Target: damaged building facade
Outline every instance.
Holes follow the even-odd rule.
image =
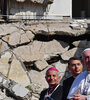
[[[69,18],[76,17],[83,17],[87,18],[90,17],[90,5],[89,7],[90,1],[88,0],[78,0],[80,1],[74,0],[0,0],[0,15],[9,19],[62,19],[64,17],[71,17]]]
[[[69,58],[74,56],[79,57],[81,57],[81,52],[86,48],[90,47],[90,22],[88,22],[86,18],[90,17],[90,6],[89,8],[90,1],[88,0],[34,0],[0,0],[0,19],[11,20],[9,21],[0,22],[0,88],[2,87],[3,91],[5,91],[5,92],[0,91],[0,100],[39,100],[40,94],[43,89],[48,87],[48,85],[45,80],[45,76],[46,70],[52,66],[57,68],[60,72],[61,78],[61,86],[64,79],[68,78],[71,74],[68,70],[68,66],[67,68]],[[11,97],[6,95],[6,91],[11,92],[10,93]],[[64,20],[65,16],[67,18],[72,18],[69,20]],[[77,17],[78,18],[84,18],[86,19],[73,19]],[[46,19],[44,20],[36,20],[38,19]],[[33,20],[29,20],[31,19],[35,19]]]

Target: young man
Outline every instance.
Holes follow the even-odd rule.
[[[87,70],[82,73],[76,77],[76,78],[72,85],[69,93],[67,98],[70,100],[90,100],[90,48],[88,48],[84,50],[82,54],[82,60],[83,64],[87,67]]]
[[[49,88],[45,90],[42,91],[40,97],[40,99],[38,100],[63,100],[61,99],[62,97],[62,88],[59,83],[61,79],[61,76],[58,74],[60,74],[58,70],[59,69],[54,68],[56,67],[52,67],[50,68],[46,71],[46,75],[45,78],[49,86]]]
[[[82,72],[83,68],[83,66],[81,62],[80,58],[75,57],[71,57],[68,62],[68,69],[71,71],[72,75],[72,76],[63,81],[63,99],[61,100],[67,100],[67,96],[69,92],[71,86],[73,82],[77,75],[78,75]]]

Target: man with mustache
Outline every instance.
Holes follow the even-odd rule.
[[[82,60],[83,64],[87,67],[87,70],[77,76],[72,85],[69,93],[67,98],[70,100],[90,100],[90,48],[85,49],[82,53]]]
[[[59,83],[61,79],[61,77],[59,71],[59,70],[54,67],[49,68],[46,72],[46,74],[45,78],[49,86],[49,88],[42,91],[40,95],[40,99],[38,100],[63,100],[61,99],[62,97],[62,85],[61,87]]]

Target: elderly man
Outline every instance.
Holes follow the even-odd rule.
[[[83,64],[87,67],[87,70],[77,76],[74,82],[71,87],[70,91],[67,98],[70,100],[90,100],[90,48],[88,48],[84,50],[82,54],[82,60]]]
[[[62,85],[61,87],[59,83],[61,79],[61,76],[58,74],[60,74],[58,70],[59,69],[54,68],[56,67],[52,67],[50,68],[46,71],[46,75],[45,78],[49,86],[49,88],[42,91],[40,97],[40,99],[38,100],[63,100],[61,99],[62,97]]]
[[[72,76],[68,78],[63,81],[63,99],[61,100],[67,100],[67,96],[69,92],[71,86],[73,82],[77,75],[78,75],[82,72],[83,68],[83,66],[80,58],[76,57],[71,57],[68,62],[68,69],[71,71],[72,75]]]

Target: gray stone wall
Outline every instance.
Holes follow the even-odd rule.
[[[35,20],[37,21],[22,21],[18,22],[4,23],[0,24],[0,72],[8,79],[12,80],[16,83],[28,88],[30,90],[30,94],[31,94],[29,99],[32,100],[38,100],[40,92],[45,88],[49,87],[48,86],[45,80],[45,73],[48,68],[52,66],[54,66],[59,69],[60,72],[62,77],[61,83],[61,85],[63,80],[71,75],[67,68],[67,62],[70,57],[75,56],[81,57],[81,53],[85,48],[90,47],[90,42],[89,35],[90,30],[89,29],[89,25],[87,21],[88,20],[70,20],[50,21],[39,21]]]

